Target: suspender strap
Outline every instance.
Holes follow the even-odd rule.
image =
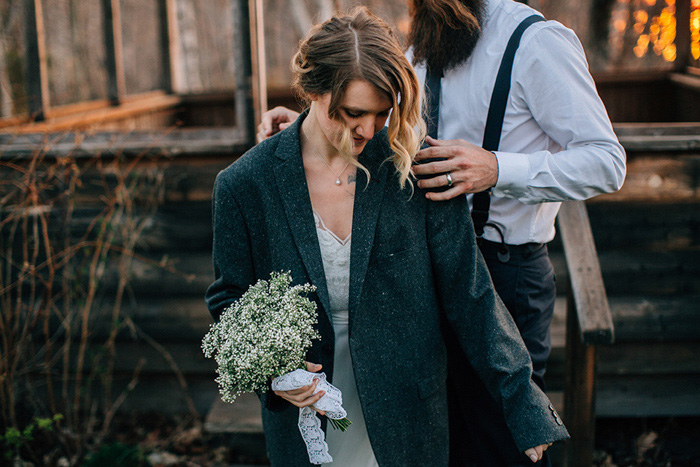
[[[427,135],[437,140],[438,134],[439,108],[441,90],[441,79],[444,73],[439,69],[434,69],[426,65],[426,69],[425,92],[428,105]]]
[[[545,20],[539,15],[532,15],[521,22],[515,30],[509,40],[500,65],[491,98],[489,110],[484,133],[482,148],[491,151],[496,151],[499,147],[505,112],[511,85],[511,78],[514,59],[523,33],[530,25]],[[473,205],[471,213],[476,236],[481,238],[488,221],[490,205],[491,189],[476,193],[473,197]]]

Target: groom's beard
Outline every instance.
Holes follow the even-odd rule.
[[[470,57],[480,37],[485,15],[485,6],[483,0],[454,0],[465,5],[476,21],[479,27],[475,27],[471,24],[459,24],[456,28],[449,25],[437,15],[431,14],[427,8],[414,11],[408,38],[409,44],[412,48],[414,64],[426,62],[429,68],[447,70],[461,64]]]

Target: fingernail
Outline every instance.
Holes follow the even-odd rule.
[[[537,462],[537,456],[534,454],[532,454],[529,456],[532,462],[535,463]]]

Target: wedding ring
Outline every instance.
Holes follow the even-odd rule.
[[[453,180],[450,173],[446,173],[447,186],[450,187],[453,185]]]

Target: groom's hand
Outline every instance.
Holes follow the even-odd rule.
[[[542,459],[543,454],[552,443],[548,443],[550,444],[545,444],[530,448],[525,451],[525,455],[529,457],[532,462],[535,463]]]
[[[320,391],[314,395],[314,392],[318,383],[318,379],[314,379],[312,383],[297,389],[288,391],[274,391],[275,394],[300,408],[310,406],[317,402],[325,393],[325,391]],[[312,372],[317,372],[322,369],[322,365],[306,362],[307,371]],[[325,412],[312,407],[316,411],[321,415],[325,415]]]
[[[278,106],[264,113],[261,118],[261,121],[257,128],[257,140],[260,142],[291,125],[296,120],[299,115],[300,114],[283,106]]]

